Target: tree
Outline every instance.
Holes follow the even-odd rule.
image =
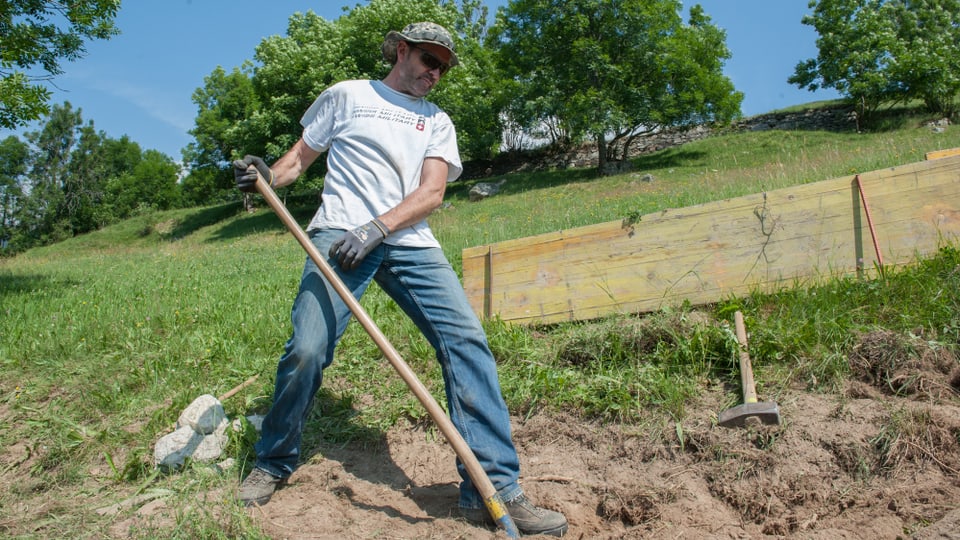
[[[181,206],[181,196],[178,181],[180,168],[169,156],[156,150],[146,150],[143,154],[143,158],[134,169],[133,173],[142,194],[139,201],[139,205],[160,210],[170,210]]]
[[[17,225],[13,215],[23,196],[22,184],[25,180],[24,176],[27,171],[29,156],[29,146],[15,136],[9,136],[0,142],[0,252],[4,251],[12,236],[12,229]]]
[[[197,142],[190,145],[185,155],[192,168],[184,184],[194,200],[208,195],[213,184],[219,185],[220,178],[232,178],[228,161],[249,153],[260,155],[269,162],[279,158],[301,135],[300,117],[319,93],[338,81],[361,78],[382,79],[391,67],[380,56],[380,47],[388,31],[401,29],[412,21],[429,20],[442,24],[455,34],[461,65],[447,74],[429,98],[449,113],[457,127],[461,151],[465,158],[490,156],[499,144],[501,87],[492,58],[481,42],[486,24],[486,12],[478,0],[463,0],[458,3],[433,0],[371,0],[368,4],[356,6],[335,21],[327,21],[313,12],[295,13],[290,17],[286,35],[268,37],[257,46],[253,62],[227,76],[220,68],[205,79],[205,86],[193,95],[200,108],[193,134]],[[323,160],[318,160],[307,174],[308,178],[321,179],[325,166]],[[317,181],[296,183],[296,189],[316,189]],[[214,173],[207,168],[219,169],[222,173]]]
[[[679,15],[682,5],[675,0],[513,0],[498,16],[490,36],[500,66],[512,80],[515,97],[508,110],[525,130],[550,123],[576,143],[588,137],[596,141],[601,171],[609,159],[626,159],[632,141],[641,134],[668,127],[677,127],[706,122],[726,122],[738,115],[742,96],[722,73],[723,61],[730,57],[724,32],[714,27],[698,5],[691,9],[690,23],[685,25]]]
[[[856,104],[860,119],[867,119],[882,103],[921,99],[930,111],[948,115],[956,113],[957,99],[960,94],[960,0],[822,0],[809,4],[815,11],[801,19],[803,23],[814,27],[819,36],[817,40],[818,57],[799,62],[788,82],[813,91],[822,88],[833,88]]]
[[[956,116],[958,112],[958,97],[960,93],[960,0],[912,0],[891,2],[893,15],[897,21],[899,41],[898,55],[893,64],[893,77],[905,90],[910,97],[922,100],[928,111],[948,117]]]
[[[111,139],[103,132],[95,129],[92,121],[84,125],[81,112],[67,103],[55,105],[41,131],[26,133],[28,144],[9,139],[0,144],[0,165],[7,173],[0,177],[0,201],[11,201],[4,208],[4,222],[10,242],[10,250],[15,252],[93,231],[138,212],[151,209],[163,210],[181,206],[182,195],[178,183],[179,167],[171,158],[157,151],[141,152],[140,146],[125,136],[120,139]]]
[[[194,139],[183,152],[184,162],[190,172],[183,181],[185,201],[191,204],[208,203],[215,199],[217,192],[233,188],[233,175],[228,165],[235,147],[248,148],[251,144],[241,142],[241,135],[247,131],[237,127],[256,112],[259,107],[250,76],[239,68],[228,73],[218,66],[204,81],[204,86],[195,90],[191,99],[198,107],[195,126],[190,132]]]
[[[327,21],[312,11],[294,14],[290,17],[286,36],[272,36],[265,39],[257,46],[254,57],[257,66],[253,71],[253,81],[258,107],[239,122],[232,141],[235,157],[240,157],[241,153],[264,154],[269,162],[279,157],[298,139],[302,128],[299,124],[300,117],[322,90],[339,80],[361,78],[370,75],[376,68],[374,63],[368,62],[365,70],[358,65],[356,37],[351,38],[344,31],[344,23]],[[371,56],[377,49],[366,49]]]
[[[107,199],[112,208],[112,213],[116,219],[124,219],[148,211],[173,209],[181,205],[181,196],[177,182],[179,169],[169,156],[155,150],[147,150],[132,169],[125,170],[110,179],[107,186],[108,195]]]
[[[212,204],[216,202],[235,200],[235,189],[232,185],[228,186],[223,185],[228,180],[232,183],[232,171],[228,169],[207,167],[200,169],[192,169],[180,183],[183,206],[196,206]]]
[[[487,159],[492,157],[501,149],[504,127],[502,112],[511,98],[510,89],[497,65],[493,51],[486,46],[488,11],[478,0],[463,0],[451,31],[458,35],[457,52],[462,64],[447,75],[431,96],[450,116],[457,128],[459,146],[466,159]]]
[[[815,13],[803,17],[802,23],[814,27],[820,36],[817,40],[818,57],[799,62],[788,82],[813,91],[822,88],[833,88],[858,105],[859,118],[865,118],[883,101],[895,98],[902,91],[891,81],[888,65],[898,51],[895,25],[884,0],[825,0],[811,3]]]
[[[488,155],[495,144],[491,141],[490,128],[498,126],[498,110],[489,104],[496,98],[491,89],[496,86],[497,74],[480,41],[486,21],[480,1],[442,2],[435,0],[372,0],[367,4],[357,6],[335,21],[327,21],[312,12],[294,14],[290,19],[286,36],[275,36],[265,39],[256,49],[253,81],[261,108],[240,125],[256,134],[244,138],[272,158],[277,157],[297,140],[301,130],[299,119],[318,94],[331,85],[342,80],[362,78],[382,79],[391,67],[380,56],[380,46],[389,30],[398,30],[412,22],[430,19],[453,32],[462,64],[449,72],[429,97],[449,114],[457,127],[461,150],[465,156]],[[499,131],[492,137],[499,141]]]
[[[120,6],[120,0],[7,0],[0,3],[0,128],[16,129],[48,113],[50,93],[42,83],[62,73],[61,60],[72,61],[85,55],[84,39],[108,39],[119,32],[114,25],[114,19]]]
[[[22,249],[52,243],[72,236],[71,226],[63,210],[66,206],[64,187],[70,155],[77,142],[82,119],[80,110],[74,110],[68,101],[61,106],[54,105],[47,121],[40,131],[27,133],[26,137],[34,149],[29,172],[29,188],[17,213],[18,228],[13,240],[17,248]]]
[[[126,135],[118,139],[110,139],[103,131],[97,132],[91,123],[81,128],[78,144],[71,153],[63,186],[65,201],[63,212],[69,220],[72,234],[76,235],[94,231],[120,219],[116,212],[117,206],[114,194],[109,192],[108,186],[113,179],[135,169],[142,160],[142,153],[139,145],[129,139]]]
[[[73,236],[98,229],[103,223],[98,207],[102,206],[106,181],[102,165],[102,150],[104,134],[98,133],[91,123],[79,128],[79,134],[76,146],[70,153],[70,158],[65,167],[66,173],[61,179],[63,195],[62,207],[57,209],[70,223],[70,231]]]

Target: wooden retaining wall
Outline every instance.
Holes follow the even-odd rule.
[[[946,242],[954,242],[960,232],[960,156],[956,155],[902,166],[641,216],[634,224],[616,221],[463,249],[463,283],[474,310],[483,318],[498,316],[503,320],[524,323],[544,323],[595,318],[618,312],[645,312],[689,302],[695,305],[711,303],[732,295],[745,295],[758,290],[770,291],[841,275],[875,271],[881,257],[885,267],[912,262],[919,256],[931,254]]]

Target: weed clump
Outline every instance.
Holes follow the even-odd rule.
[[[949,350],[912,336],[905,336],[885,329],[863,334],[848,356],[851,371],[855,378],[874,387],[889,395],[926,397],[932,399],[939,399],[949,394],[956,394],[960,377],[957,373],[957,357]]]
[[[929,408],[904,409],[893,412],[876,437],[871,442],[877,454],[879,470],[892,476],[897,474],[907,463],[918,465],[933,463],[947,473],[955,475],[960,474],[960,442],[957,437],[960,432],[960,425],[949,426],[950,422],[931,413]]]

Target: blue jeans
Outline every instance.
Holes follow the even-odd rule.
[[[501,394],[495,363],[480,322],[470,307],[458,277],[439,248],[407,248],[381,244],[367,256],[354,271],[344,271],[331,259],[327,260],[355,297],[360,298],[373,279],[404,310],[432,345],[442,369],[450,418],[474,453],[501,497],[508,502],[523,493],[518,483],[519,461],[511,436],[509,414]],[[291,475],[298,463],[302,431],[315,396],[321,385],[323,370],[332,363],[335,347],[352,314],[308,256],[304,269],[299,290],[292,309],[293,332],[278,365],[273,403],[263,422],[261,437],[256,445],[257,467],[281,478]],[[484,508],[484,503],[458,458],[457,468],[462,479],[459,506],[469,508]],[[310,231],[311,241],[325,257],[329,246],[343,235],[343,231],[326,229]]]

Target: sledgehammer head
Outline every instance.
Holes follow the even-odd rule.
[[[743,427],[749,418],[758,418],[762,424],[769,425],[776,425],[780,424],[780,414],[778,406],[775,402],[753,402],[739,405],[721,412],[718,418],[718,425],[725,427]]]

